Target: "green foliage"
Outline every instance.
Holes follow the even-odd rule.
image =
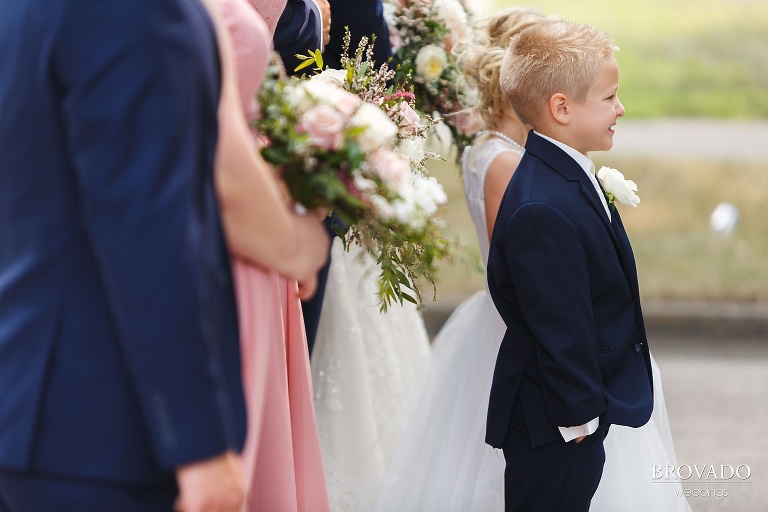
[[[547,14],[558,14],[575,21],[588,23],[609,33],[621,49],[617,54],[621,79],[620,97],[626,108],[628,118],[668,117],[673,116],[763,119],[768,117],[768,7],[764,0],[741,0],[735,4],[719,0],[650,0],[630,3],[593,0],[570,2],[563,0],[539,0],[534,4]],[[503,8],[502,2],[496,2],[498,8]]]

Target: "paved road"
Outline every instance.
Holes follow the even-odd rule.
[[[687,499],[694,512],[762,512],[768,510],[768,437],[765,432],[768,421],[768,341],[764,336],[729,334],[725,332],[697,333],[691,334],[649,330],[649,342],[662,374],[664,391],[679,465],[706,467],[712,465],[719,474],[721,465],[736,468],[742,464],[741,476],[747,476],[747,465],[752,475],[742,482],[737,478],[718,480],[712,477],[699,479],[695,474],[684,487],[695,496]]]
[[[653,120],[618,120],[611,154],[619,156],[655,156],[677,158],[690,157],[768,162],[768,121],[734,121],[707,119],[672,119]]]

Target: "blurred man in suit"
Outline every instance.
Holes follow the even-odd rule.
[[[0,68],[13,71],[0,76],[0,319],[0,510],[12,512],[166,511],[239,511],[244,490],[235,457],[244,440],[245,424],[234,295],[213,185],[219,90],[219,62],[213,25],[198,0],[117,0],[44,2],[0,0]]]

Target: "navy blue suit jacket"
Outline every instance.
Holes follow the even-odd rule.
[[[274,49],[280,54],[288,74],[294,74],[293,70],[303,61],[295,57],[296,54],[308,55],[308,51],[314,51],[322,48],[322,23],[321,14],[318,7],[313,0],[288,0],[276,27],[273,37]],[[299,76],[304,73],[312,75],[311,68],[298,71]]]
[[[0,467],[129,482],[168,480],[174,467],[242,446],[245,428],[235,305],[227,253],[218,216],[212,169],[216,144],[219,65],[214,30],[201,4],[188,0],[63,0],[52,3],[41,0],[0,0],[0,120]]]
[[[323,53],[324,63],[332,68],[339,69],[342,50],[345,27],[349,27],[351,38],[349,54],[353,55],[361,38],[367,36],[370,41],[372,35],[376,35],[373,58],[378,65],[384,64],[392,55],[392,51],[389,36],[389,29],[383,14],[382,0],[329,0],[332,20],[330,35],[330,40]]]
[[[507,327],[498,355],[489,404],[486,440],[491,446],[502,447],[509,427],[513,402],[519,396],[533,447],[562,438],[556,427],[581,425],[599,416],[601,423],[640,426],[648,421],[653,407],[651,367],[638,290],[636,269],[632,250],[617,209],[613,209],[611,223],[594,187],[584,171],[572,158],[555,145],[531,131],[525,153],[504,194],[492,235],[488,265],[488,289]]]

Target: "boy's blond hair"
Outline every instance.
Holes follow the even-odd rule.
[[[562,93],[577,103],[583,102],[590,88],[594,83],[601,65],[618,49],[608,35],[588,25],[580,24],[561,19],[551,19],[528,27],[512,38],[501,67],[500,87],[522,121],[535,127],[540,123],[542,115],[550,97],[556,93]]]

